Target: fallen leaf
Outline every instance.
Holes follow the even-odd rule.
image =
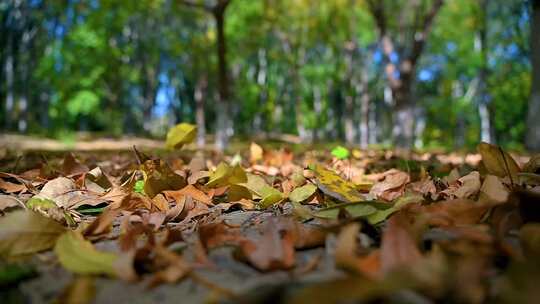
[[[440,192],[445,196],[451,198],[469,198],[477,194],[480,189],[481,185],[480,179],[480,175],[477,171],[473,171],[467,175],[459,178],[455,183],[451,185],[446,189]]]
[[[255,239],[251,239],[251,242],[241,242],[241,250],[242,256],[252,265],[260,271],[266,271],[282,269],[289,269],[293,267],[295,263],[295,253],[294,244],[295,240],[292,232],[280,226],[277,218],[270,218],[264,225],[260,236]]]
[[[11,195],[0,194],[0,211],[3,211],[7,209],[14,208],[24,208],[25,206],[24,204],[14,197],[10,196]]]
[[[301,202],[306,200],[316,192],[317,188],[315,185],[311,184],[307,184],[305,185],[297,188],[292,191],[289,195],[289,199],[293,202]]]
[[[24,211],[14,211],[0,218],[0,256],[9,259],[49,249],[53,247],[57,239],[66,229],[54,220],[44,217],[32,211]]]
[[[95,278],[90,276],[76,276],[72,281],[65,289],[62,293],[57,300],[59,303],[72,304],[81,304],[92,303],[95,297],[96,293]]]
[[[246,183],[247,177],[245,171],[238,165],[232,167],[222,162],[217,167],[215,171],[210,174],[210,178],[206,185],[208,187],[217,188],[234,184]]]
[[[155,197],[158,194],[165,190],[179,190],[187,185],[185,178],[177,174],[162,160],[146,160],[141,167],[144,177],[144,193],[151,198]]]
[[[196,188],[195,186],[191,185],[187,185],[187,186],[179,190],[173,191],[164,191],[163,193],[167,196],[176,197],[179,195],[189,196],[196,200],[206,204],[209,205],[213,205],[212,203],[212,199],[202,191]],[[171,192],[176,192],[174,193]]]
[[[156,256],[155,259],[161,264],[166,264],[161,268],[164,268],[155,273],[150,280],[149,284],[150,288],[156,286],[162,283],[174,283],[183,278],[190,273],[191,267],[184,260],[181,256],[167,249],[162,246],[157,246],[153,249]]]
[[[254,142],[253,141],[250,145],[250,163],[254,164],[255,163],[258,161],[263,159],[263,148]]]
[[[481,188],[480,187],[480,192],[479,201],[484,202],[489,202],[493,204],[502,204],[507,202],[510,194],[509,190],[501,181],[499,177],[492,175],[487,175],[485,178]]]
[[[338,200],[339,201],[347,203],[352,203],[362,201],[366,199],[356,188],[355,184],[351,182],[345,180],[340,176],[333,171],[326,169],[320,165],[316,164],[310,167],[316,175],[316,183],[319,189],[325,194]]]
[[[336,266],[354,271],[363,274],[369,278],[378,279],[381,268],[380,256],[378,251],[374,251],[370,254],[363,257],[357,255],[357,236],[360,230],[360,225],[357,223],[352,223],[342,228],[337,238],[335,251],[334,252]]]
[[[400,267],[405,267],[413,264],[419,261],[422,257],[413,234],[410,219],[406,214],[401,213],[397,213],[389,219],[382,235],[380,259],[381,257],[381,268],[384,273],[388,273],[390,270],[394,270]]]
[[[4,191],[6,193],[16,193],[21,192],[27,189],[27,187],[23,184],[17,184],[6,181],[0,178],[0,190]]]
[[[347,214],[353,218],[364,217],[368,216],[377,212],[378,209],[369,203],[367,202],[356,202],[354,203],[337,204],[337,205],[321,209],[320,209],[313,214],[316,217],[330,219],[338,219],[341,212],[346,211]]]
[[[478,146],[477,148],[482,157],[482,161],[487,171],[491,174],[501,177],[509,176],[513,181],[517,181],[517,174],[521,171],[518,165],[511,155],[503,150],[498,146],[482,142]]]
[[[111,276],[116,276],[116,271],[114,265],[118,258],[116,254],[108,252],[97,251],[92,244],[84,239],[80,232],[74,231],[67,231],[59,237],[54,248],[54,251],[63,267],[72,272],[85,275],[92,275],[105,274]]]
[[[67,176],[84,174],[85,173],[89,171],[89,168],[85,165],[81,164],[75,157],[72,153],[67,153],[64,158],[62,165],[62,173]]]
[[[29,203],[37,199],[53,201],[57,206],[66,210],[71,209],[75,209],[83,205],[96,206],[105,202],[99,195],[90,194],[84,191],[78,189],[74,181],[71,179],[64,177],[58,177],[46,183],[40,192],[29,200]]]
[[[102,237],[112,231],[112,226],[113,222],[120,213],[119,209],[113,210],[115,209],[109,209],[101,214],[84,229],[82,233],[86,238],[90,238],[94,239]]]
[[[252,174],[247,174],[247,182],[238,185],[245,187],[252,193],[257,196],[261,198],[260,205],[264,208],[268,207],[283,200],[284,196],[280,191],[274,188],[267,184],[265,180],[260,176]]]
[[[382,199],[388,201],[392,201],[404,194],[406,184],[410,181],[410,177],[407,173],[393,169],[388,171],[383,174],[384,178],[383,180],[373,185],[370,191],[370,195],[374,197]]]
[[[195,139],[197,132],[196,126],[186,123],[180,123],[169,130],[166,137],[166,147],[172,149],[179,149],[185,144],[191,143]]]

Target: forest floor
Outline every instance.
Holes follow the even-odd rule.
[[[242,144],[223,156],[210,148],[203,151],[189,145],[173,152],[164,150],[162,142],[143,139],[105,139],[71,143],[8,135],[2,135],[0,141],[0,295],[3,303],[222,303],[305,303],[368,302],[431,303],[435,302],[478,303],[487,302],[516,303],[533,302],[539,300],[540,258],[540,158],[509,154],[494,145],[480,144],[477,153],[407,153],[390,150],[326,149],[310,147],[292,150],[288,144]]]

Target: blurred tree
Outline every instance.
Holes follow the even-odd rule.
[[[415,98],[412,93],[417,70],[417,63],[424,50],[425,44],[436,16],[443,4],[444,0],[425,1],[427,0],[400,2],[399,6],[393,1],[384,1],[368,0],[370,10],[376,23],[381,43],[381,48],[385,58],[385,72],[389,85],[392,90],[393,102],[395,106],[394,113],[393,132],[395,144],[400,147],[411,147],[413,143],[414,113],[414,106]]]
[[[527,148],[536,151],[540,151],[540,120],[538,119],[540,116],[540,0],[531,0],[531,6],[532,10],[531,14],[530,31],[531,29],[530,40],[530,48],[532,71],[532,79],[530,95],[527,125],[528,131],[526,139]]]

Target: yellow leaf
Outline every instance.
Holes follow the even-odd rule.
[[[239,164],[233,167],[230,166],[225,163],[221,162],[216,169],[210,176],[209,180],[206,185],[206,186],[210,187],[215,188],[232,185],[232,184],[236,184],[243,183],[247,181],[246,173]]]
[[[354,183],[348,181],[339,176],[338,174],[319,165],[314,165],[311,169],[315,172],[317,185],[320,190],[327,195],[336,199],[342,202],[348,203],[359,202],[365,200],[365,198],[357,189]]]
[[[260,176],[252,174],[247,174],[247,182],[238,185],[243,186],[255,195],[261,198],[260,205],[265,208],[269,206],[279,202],[283,200],[284,196],[281,192],[267,184],[264,179]]]
[[[171,128],[167,134],[166,141],[166,147],[172,149],[179,149],[185,144],[190,143],[194,140],[196,136],[197,130],[196,126],[186,123],[181,123]]]
[[[317,189],[316,185],[311,184],[307,184],[305,185],[297,188],[292,191],[289,195],[289,199],[293,202],[301,202],[307,199],[314,194]]]
[[[117,255],[113,253],[98,251],[94,247],[89,241],[84,240],[83,236],[78,231],[68,231],[59,238],[54,248],[54,251],[63,267],[72,272],[80,274],[106,274],[112,276],[116,276],[115,263],[118,259]]]

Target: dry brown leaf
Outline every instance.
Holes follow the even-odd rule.
[[[509,190],[502,182],[499,177],[492,175],[487,175],[484,180],[484,181],[480,190],[480,194],[479,201],[482,202],[488,202],[494,204],[502,204],[507,202],[510,194]]]
[[[478,223],[491,206],[478,202],[466,199],[454,199],[456,200],[441,201],[421,208],[420,213],[423,213],[428,216],[431,225],[440,226],[463,225],[469,225]]]
[[[370,195],[387,201],[391,201],[399,197],[404,194],[406,184],[410,182],[410,177],[407,173],[393,169],[384,173],[384,179],[379,182],[374,184],[370,191]]]
[[[187,262],[179,255],[169,250],[162,246],[156,246],[153,251],[156,256],[155,257],[156,262],[160,264],[165,264],[161,267],[162,269],[154,273],[149,283],[149,287],[154,287],[162,283],[174,283],[178,281],[183,278],[191,272],[191,268]]]
[[[405,213],[401,211],[392,216],[388,221],[382,236],[380,257],[381,259],[381,266],[383,273],[387,273],[392,270],[402,267],[414,264],[422,258],[422,254],[418,248],[411,226],[411,218]]]
[[[360,225],[356,223],[352,223],[344,227],[343,227],[338,236],[335,251],[335,256],[336,266],[355,271],[373,279],[380,277],[381,266],[380,259],[380,255],[378,251],[374,251],[363,257],[357,256],[357,236],[360,229]]]
[[[477,171],[473,171],[467,175],[460,178],[454,183],[450,185],[447,189],[440,192],[443,196],[451,198],[469,198],[477,194],[480,189],[481,185],[480,179],[480,175]]]
[[[163,191],[164,194],[171,197],[176,198],[180,195],[193,197],[193,199],[201,202],[208,205],[213,205],[212,202],[211,198],[202,191],[196,188],[195,186],[191,185],[187,185],[187,186],[179,190],[173,191]]]
[[[93,240],[100,238],[108,234],[112,231],[112,223],[120,213],[120,210],[107,209],[101,214],[89,225],[84,229],[82,233],[85,238],[89,238]]]
[[[25,191],[28,188],[23,184],[17,184],[6,181],[0,178],[0,190],[1,190],[7,193],[16,193]]]

